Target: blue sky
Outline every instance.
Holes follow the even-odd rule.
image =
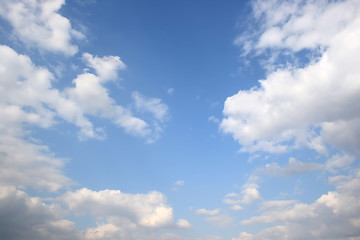
[[[329,1],[183,1],[10,0],[0,2],[0,234],[6,239],[64,239],[195,240],[320,239],[360,240],[360,173],[359,169],[360,101],[360,4],[357,0]]]

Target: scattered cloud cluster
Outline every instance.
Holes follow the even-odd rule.
[[[222,240],[218,235],[198,238],[186,238],[164,231],[193,228],[186,219],[174,219],[174,212],[163,193],[155,191],[144,194],[124,193],[119,190],[93,190],[86,188],[71,190],[73,182],[62,170],[67,160],[56,155],[43,143],[32,137],[32,128],[54,128],[60,123],[72,124],[79,129],[78,139],[106,139],[106,133],[102,126],[95,126],[94,118],[105,119],[130,134],[144,138],[149,143],[157,141],[169,118],[169,108],[160,98],[148,97],[134,90],[129,98],[131,103],[127,106],[120,105],[111,95],[108,85],[119,80],[118,72],[127,68],[119,56],[98,56],[88,52],[82,53],[76,42],[86,37],[72,27],[70,20],[58,13],[66,0],[16,0],[0,2],[0,16],[10,24],[11,38],[37,54],[61,54],[69,58],[78,53],[85,67],[72,81],[73,85],[62,89],[55,87],[56,77],[49,66],[41,66],[29,55],[5,45],[0,46],[0,232],[5,239],[73,239],[186,240]],[[355,0],[333,1],[261,1],[252,1],[253,13],[257,25],[250,34],[239,36],[234,42],[243,49],[243,57],[272,55],[261,64],[268,70],[267,76],[250,90],[242,90],[225,101],[222,121],[212,115],[208,120],[220,124],[221,131],[232,135],[242,146],[241,151],[253,153],[257,152],[282,153],[301,148],[309,148],[327,157],[324,163],[301,161],[291,157],[285,166],[276,162],[268,163],[255,170],[273,177],[286,178],[300,175],[312,171],[321,170],[329,174],[329,183],[334,189],[319,196],[313,203],[302,203],[296,200],[265,200],[259,191],[260,187],[252,175],[242,187],[240,193],[228,193],[222,201],[233,211],[242,211],[244,207],[258,200],[260,215],[243,219],[239,224],[243,226],[251,224],[272,224],[257,233],[242,232],[234,240],[283,239],[360,239],[360,171],[350,167],[359,155],[360,143],[360,101],[360,2]],[[225,210],[199,208],[195,213],[216,226],[227,227],[233,224],[234,218]],[[97,221],[96,225],[79,231],[74,222],[67,219],[70,214],[91,216]],[[54,195],[62,191],[61,196],[45,199],[27,194],[26,189],[50,192]],[[183,186],[186,182],[179,180],[173,184],[173,191]],[[309,59],[305,65],[299,64],[298,56]],[[293,64],[286,62],[286,55],[296,60]],[[168,88],[166,93],[174,95],[174,88]]]
[[[146,138],[151,139],[157,138],[162,127],[157,124],[152,127],[142,119],[133,116],[130,110],[116,104],[114,100],[110,97],[108,91],[103,84],[117,75],[117,70],[123,68],[123,64],[118,57],[111,56],[102,58],[94,57],[87,53],[83,55],[89,66],[94,68],[99,75],[88,73],[79,74],[74,81],[75,86],[67,88],[61,91],[51,86],[55,79],[52,73],[44,67],[36,66],[28,56],[19,54],[9,47],[4,45],[0,45],[0,76],[2,80],[0,84],[0,104],[1,108],[0,133],[0,146],[1,158],[3,163],[0,170],[4,174],[0,175],[3,183],[18,186],[32,186],[45,187],[50,190],[57,190],[71,181],[65,177],[60,170],[65,160],[55,157],[45,145],[41,145],[24,139],[29,135],[25,126],[36,126],[44,128],[48,128],[55,125],[60,119],[80,127],[79,138],[83,140],[90,138],[103,139],[106,133],[100,128],[94,126],[87,116],[95,116],[111,120],[115,125],[124,128],[126,132]],[[167,106],[161,103],[159,99],[155,99],[146,107],[146,111],[152,111],[158,114],[153,118],[157,121],[162,121],[167,112]],[[21,153],[16,149],[22,149]]]
[[[153,192],[146,194],[125,194],[115,190],[93,191],[86,189],[81,189],[74,192],[67,192],[57,200],[60,202],[67,204],[70,210],[77,214],[90,214],[99,219],[103,219],[103,222],[99,222],[97,227],[93,228],[89,228],[82,232],[76,229],[75,223],[65,219],[67,212],[62,208],[60,204],[47,204],[40,198],[31,197],[23,191],[17,189],[13,187],[0,187],[0,204],[1,208],[0,213],[0,229],[3,237],[7,239],[80,239],[147,239],[152,240],[157,239],[156,229],[165,227],[182,229],[191,227],[190,223],[184,219],[180,219],[176,222],[173,222],[173,215],[172,208],[166,205],[166,200],[163,194],[157,192]]]
[[[295,201],[282,201],[264,202],[262,208],[262,215],[253,217],[249,219],[241,221],[241,224],[262,223],[272,223],[281,224],[263,230],[256,234],[243,233],[235,240],[243,240],[247,239],[251,240],[262,239],[299,239],[303,238],[312,239],[357,239],[360,235],[360,220],[359,215],[360,209],[360,205],[358,200],[360,192],[360,172],[357,171],[351,176],[346,177],[346,179],[338,177],[330,182],[336,185],[336,191],[331,191],[321,196],[314,202],[310,204],[299,203]]]
[[[109,120],[115,125],[122,128],[128,133],[153,141],[158,138],[167,119],[168,107],[159,98],[148,98],[137,92],[133,92],[132,99],[135,110],[141,113],[147,120],[135,117],[131,109],[119,105],[110,95],[107,84],[118,80],[118,71],[127,68],[118,56],[95,56],[90,53],[82,53],[82,60],[86,67],[73,81],[73,85],[61,90],[55,87],[56,78],[48,66],[40,66],[34,63],[30,56],[18,52],[6,45],[0,45],[0,194],[0,231],[5,239],[109,239],[160,239],[156,229],[162,228],[183,229],[190,228],[191,224],[185,218],[174,221],[172,208],[166,204],[166,197],[157,191],[146,194],[128,194],[115,190],[93,191],[85,188],[74,191],[69,190],[73,185],[72,180],[65,175],[62,169],[67,160],[56,156],[48,147],[32,137],[31,127],[49,128],[65,122],[76,126],[80,129],[78,136],[81,141],[90,138],[105,139],[105,131],[100,127],[95,127],[91,119],[95,117]],[[58,13],[65,0],[49,1],[33,1],[17,0],[15,1],[1,1],[0,6],[0,16],[8,22],[12,28],[13,37],[30,49],[36,49],[41,54],[61,53],[70,57],[80,51],[75,41],[84,38],[83,34],[73,29],[68,19]],[[69,213],[89,214],[98,219],[102,219],[95,228],[89,228],[83,231],[78,230],[73,222],[66,219]],[[57,193],[62,189],[67,191],[59,198],[46,200],[28,195],[24,190],[31,188]]]
[[[72,192],[68,192],[59,198],[61,202],[66,203],[71,211],[78,214],[90,214],[95,217],[104,219],[102,223],[98,223],[98,226],[94,229],[87,229],[86,236],[90,239],[103,239],[105,233],[107,237],[117,237],[129,239],[137,239],[131,234],[150,232],[159,228],[167,227],[180,228],[190,228],[191,226],[187,220],[181,219],[176,222],[173,221],[173,209],[166,204],[166,198],[161,192],[151,192],[147,194],[129,194],[123,193],[118,190],[110,190],[94,191],[84,188]]]
[[[237,211],[241,210],[244,208],[240,205],[246,204],[250,204],[255,201],[258,200],[262,200],[262,198],[259,191],[258,192],[259,187],[256,183],[252,182],[251,182],[244,184],[242,187],[241,194],[240,194],[233,192],[228,194],[224,197],[223,202],[228,205],[230,205],[230,209]]]
[[[359,135],[360,112],[359,105],[360,77],[358,57],[360,53],[360,5],[358,1],[349,0],[341,1],[273,1],[252,1],[253,13],[256,24],[252,31],[238,37],[234,42],[242,48],[244,58],[251,56],[268,58],[260,63],[268,70],[267,75],[258,85],[248,90],[241,90],[226,100],[223,113],[225,117],[221,121],[220,128],[223,132],[231,134],[242,146],[241,151],[253,153],[259,152],[282,153],[301,148],[309,148],[326,157],[326,162],[303,162],[291,157],[286,165],[281,166],[276,162],[266,164],[261,168],[261,172],[274,177],[286,178],[321,169],[324,174],[329,174],[329,184],[335,185],[335,190],[323,194],[312,203],[304,203],[294,200],[283,200],[261,201],[259,209],[261,214],[241,221],[240,225],[257,224],[265,224],[266,228],[256,233],[243,232],[232,240],[285,239],[358,239],[360,235],[359,215],[360,209],[357,199],[359,194],[359,170],[350,168],[359,155],[360,141],[355,137]],[[232,193],[225,197],[224,202],[233,205],[245,201],[238,194]],[[249,200],[253,196],[261,196],[255,191],[249,191]],[[346,175],[337,175],[340,171]],[[306,57],[306,63],[301,62]]]

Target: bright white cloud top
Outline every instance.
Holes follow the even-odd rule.
[[[304,49],[320,53],[319,57],[311,58],[305,67],[299,67],[295,64],[289,64],[284,68],[277,68],[268,75],[266,79],[260,81],[260,86],[247,90],[242,90],[226,100],[224,110],[225,117],[221,124],[221,128],[224,132],[232,134],[243,146],[244,151],[253,151],[283,152],[295,147],[309,147],[321,153],[327,153],[326,142],[340,149],[352,150],[357,153],[360,145],[358,140],[360,111],[358,106],[360,86],[359,77],[358,58],[360,51],[359,5],[358,1],[336,2],[326,4],[322,2],[310,1],[303,3],[296,1],[290,3],[274,1],[265,3],[261,1],[254,4],[255,15],[261,23],[259,37],[251,41],[242,36],[237,39],[236,43],[244,46],[244,52],[249,52],[248,46],[259,54],[269,48],[274,48],[273,55],[284,54],[295,54]],[[267,64],[273,64],[274,59],[270,59]]]
[[[64,0],[34,1],[25,1],[2,1],[1,6],[0,15],[7,19],[13,27],[13,32],[16,37],[25,44],[30,46],[35,47],[49,51],[62,53],[68,55],[73,55],[78,51],[78,47],[72,43],[73,39],[81,39],[85,37],[81,32],[77,31],[72,28],[69,20],[58,13],[60,9],[65,2]]]
[[[360,139],[360,2],[355,0],[330,1],[261,1],[230,1],[226,3],[203,1],[188,3],[161,1],[154,5],[148,1],[91,1],[5,0],[0,3],[0,236],[5,239],[66,239],[187,240],[330,239],[351,240],[360,239]]]

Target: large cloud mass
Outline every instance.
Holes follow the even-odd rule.
[[[37,240],[35,239],[68,240],[72,240],[81,239],[80,234],[75,228],[75,223],[62,218],[64,217],[64,212],[59,205],[53,204],[46,204],[39,198],[31,197],[24,192],[11,187],[0,187],[0,228],[1,238],[11,240],[22,239]]]
[[[257,55],[271,47],[275,56],[283,51],[298,54],[299,50],[307,49],[318,52],[320,51],[321,57],[312,58],[307,66],[303,67],[292,65],[272,71],[265,79],[259,81],[260,85],[249,90],[242,90],[227,99],[224,108],[225,117],[220,124],[223,132],[232,134],[235,139],[243,146],[242,151],[252,151],[283,152],[295,147],[309,147],[321,153],[327,153],[326,142],[340,149],[358,153],[360,142],[357,137],[360,133],[360,105],[355,103],[360,102],[360,71],[359,67],[360,43],[360,1],[337,1],[326,4],[322,1],[309,1],[305,2],[295,1],[288,2],[272,1],[268,3],[261,1],[254,3],[255,15],[260,21],[264,20],[259,36],[252,41],[242,36],[235,42],[245,48],[250,45]],[[270,59],[268,64],[275,60]],[[243,50],[248,53],[248,48]]]

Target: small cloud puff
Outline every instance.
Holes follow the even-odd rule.
[[[170,96],[171,95],[174,93],[174,88],[169,88],[168,90],[167,88],[167,92]]]

